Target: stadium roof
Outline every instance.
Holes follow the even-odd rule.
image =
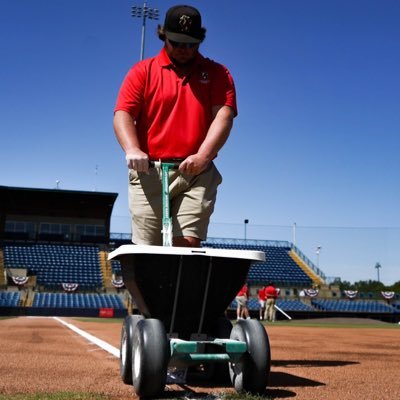
[[[57,189],[45,189],[14,187],[0,186],[0,214],[5,215],[9,214],[18,215],[29,215],[77,218],[110,219],[113,206],[118,194],[114,193],[67,190]]]

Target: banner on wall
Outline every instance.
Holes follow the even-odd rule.
[[[394,291],[382,291],[381,293],[384,298],[388,300],[392,299],[393,297],[394,299],[395,293]]]
[[[114,316],[114,309],[112,308],[100,308],[99,311],[99,317],[102,318],[113,318]]]
[[[317,289],[304,289],[304,294],[309,297],[315,297],[319,294],[319,290]]]
[[[347,297],[351,299],[355,298],[356,296],[357,298],[358,292],[357,290],[345,290],[344,292]]]
[[[72,292],[76,291],[79,285],[80,284],[74,283],[62,283],[63,290],[67,292]]]
[[[124,285],[123,278],[121,277],[117,277],[119,278],[113,278],[112,281],[113,286],[117,288],[121,288],[125,286]]]
[[[23,286],[24,285],[28,282],[29,278],[30,277],[24,276],[26,277],[16,276],[12,276],[13,283],[19,286]]]

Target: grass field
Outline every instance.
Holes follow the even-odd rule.
[[[99,395],[80,393],[68,393],[65,392],[61,393],[37,394],[30,395],[26,394],[7,395],[9,396],[0,395],[0,400],[109,400],[111,397]],[[269,397],[263,397],[246,394],[228,393],[209,394],[207,397],[202,396],[196,396],[191,392],[188,396],[173,398],[167,396],[162,399],[165,400],[191,400],[189,399],[213,400],[269,400]]]
[[[341,319],[343,318],[325,318],[327,319],[315,320],[312,319],[308,320],[300,320],[282,321],[278,321],[272,324],[261,321],[267,329],[274,326],[289,327],[291,326],[296,327],[315,327],[322,328],[320,327],[329,328],[363,328],[394,329],[400,329],[400,325],[393,323],[388,323],[376,320],[367,319],[349,318]]]
[[[38,394],[22,394],[10,395],[5,396],[0,394],[0,400],[106,400],[110,399],[106,396],[89,394],[81,393],[68,393],[63,392],[63,393]]]
[[[259,321],[267,328],[276,326],[285,327],[315,327],[338,328],[336,327],[345,328],[363,328],[396,329],[400,329],[400,325],[393,323],[388,323],[377,320],[356,318],[326,318],[322,319],[294,320],[277,321],[273,323],[267,323],[264,321]],[[85,322],[117,323],[122,325],[124,319],[108,318],[95,318],[75,317],[74,320]],[[234,319],[231,323],[235,324]]]

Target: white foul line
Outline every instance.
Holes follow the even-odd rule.
[[[114,356],[118,358],[120,358],[120,350],[104,341],[84,331],[69,323],[68,323],[61,319],[57,317],[52,318],[56,320],[68,328],[80,335],[86,339],[90,342],[96,345]]]

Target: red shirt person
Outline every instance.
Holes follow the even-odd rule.
[[[242,297],[244,296],[248,298],[249,296],[249,290],[247,284],[245,284],[240,290],[237,295],[237,297]]]
[[[266,305],[264,317],[265,320],[272,322],[274,322],[276,318],[276,313],[275,308],[276,300],[278,296],[278,292],[273,283],[271,282],[270,282],[265,289]]]
[[[271,282],[265,289],[264,292],[266,300],[267,299],[272,298],[272,299],[276,299],[278,296],[278,292],[277,290]]]
[[[259,312],[259,316],[260,320],[262,320],[264,315],[265,306],[266,296],[265,291],[265,287],[263,286],[258,290],[258,294]]]
[[[212,161],[228,139],[237,112],[235,87],[229,71],[222,65],[203,57],[199,52],[199,47],[205,36],[205,29],[201,25],[201,16],[198,10],[189,6],[174,6],[167,11],[164,26],[159,28],[158,36],[164,43],[164,47],[158,55],[138,63],[131,68],[122,84],[115,107],[114,127],[117,138],[124,152],[129,169],[129,205],[132,216],[132,241],[139,244],[161,244],[161,217],[162,213],[160,180],[157,171],[149,168],[149,160],[159,160],[170,161],[178,159],[180,163],[179,170],[170,173],[171,208],[173,220],[174,246],[200,246],[200,241],[206,239],[209,220],[214,208],[217,188],[223,179]]]
[[[237,320],[242,319],[248,319],[250,318],[248,308],[247,306],[248,300],[250,296],[250,292],[247,284],[245,284],[236,295],[237,309]]]

